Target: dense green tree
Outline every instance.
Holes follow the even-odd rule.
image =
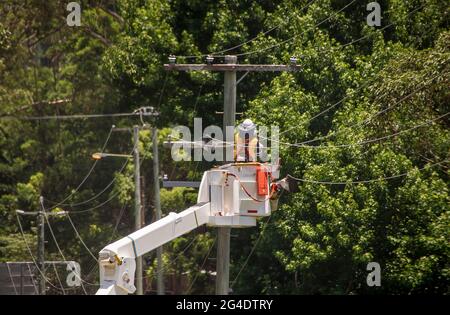
[[[160,173],[172,180],[200,180],[202,172],[213,164],[201,162],[174,162],[162,143],[176,124],[192,126],[194,117],[203,117],[203,125],[222,125],[222,117],[214,112],[222,110],[222,74],[207,72],[166,72],[163,68],[169,54],[177,54],[177,62],[203,62],[206,53],[215,53],[215,62],[223,62],[223,54],[238,54],[240,63],[284,63],[296,55],[300,70],[296,73],[251,73],[238,85],[238,111],[264,125],[279,125],[281,133],[279,141],[283,174],[292,174],[301,181],[299,193],[282,195],[279,208],[268,221],[261,220],[257,228],[233,230],[231,279],[234,293],[295,294],[449,293],[450,225],[448,161],[450,139],[448,114],[449,106],[449,7],[444,0],[381,0],[382,27],[369,27],[366,22],[366,1],[323,0],[235,1],[124,0],[78,1],[83,9],[80,28],[66,25],[66,1],[4,0],[0,8],[0,261],[31,260],[17,224],[15,209],[39,210],[38,197],[43,194],[48,211],[68,210],[81,238],[94,256],[106,244],[133,231],[133,164],[116,158],[93,162],[89,156],[105,147],[105,152],[130,153],[133,146],[131,133],[111,132],[111,126],[128,127],[140,123],[139,117],[60,120],[17,120],[14,116],[50,116],[103,113],[130,113],[142,106],[153,106],[162,114],[154,122],[159,128]],[[214,292],[215,229],[203,228],[164,245],[164,269],[186,292],[202,294]],[[66,258],[80,261],[87,292],[95,292],[98,279],[97,266],[65,217],[56,217],[50,221]],[[141,131],[139,147],[145,184],[146,223],[154,221],[150,131]],[[163,214],[184,209],[196,201],[195,189],[161,189]],[[367,262],[378,261],[382,270],[382,287],[366,286]],[[20,218],[32,251],[36,244],[35,217]],[[48,242],[46,253],[48,259],[62,259],[47,227]],[[146,255],[148,285],[154,281],[156,261],[153,253]],[[337,182],[336,186],[317,182]],[[375,179],[368,183],[353,183]]]

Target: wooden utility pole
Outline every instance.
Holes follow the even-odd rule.
[[[225,64],[193,64],[179,64],[173,63],[164,65],[164,68],[169,71],[217,71],[224,72],[224,101],[223,132],[225,133],[227,129],[226,126],[235,126],[236,106],[236,71],[246,71],[246,73],[240,78],[238,82],[249,72],[268,72],[291,71],[297,71],[296,58],[291,58],[291,65],[265,65],[237,64],[237,56],[229,55],[225,57]],[[221,295],[229,295],[229,276],[230,254],[230,227],[219,227],[218,232],[216,276],[216,294]]]
[[[139,230],[141,227],[142,210],[141,203],[140,177],[140,167],[139,144],[139,131],[140,129],[138,125],[133,126],[134,146],[133,154],[134,166],[135,192],[135,231]],[[136,257],[136,295],[143,295],[143,270],[142,257]]]
[[[46,290],[45,267],[45,217],[45,213],[42,211],[38,211],[38,249],[37,258],[41,271],[38,284],[39,292],[40,295],[46,295]],[[43,198],[41,195],[39,199],[40,204],[44,203],[43,202]]]
[[[38,290],[39,295],[46,295],[46,282],[47,280],[45,276],[45,216],[50,217],[50,216],[63,215],[68,213],[64,211],[52,212],[46,212],[44,205],[44,200],[43,196],[39,196],[39,203],[41,207],[41,210],[32,212],[20,210],[16,210],[16,214],[27,216],[25,215],[37,216],[37,229],[38,227],[37,236],[37,264],[40,271],[39,273]]]
[[[141,197],[140,195],[141,203],[141,211],[140,216],[141,214],[140,221],[141,227],[145,227],[145,218],[146,208],[147,206],[145,192],[146,192],[146,188],[145,177],[141,175],[140,179]],[[145,294],[145,288],[147,288],[147,284],[146,279],[144,276],[142,280],[143,290],[143,294]],[[144,269],[143,267],[143,271],[144,273]]]

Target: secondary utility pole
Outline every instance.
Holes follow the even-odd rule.
[[[134,146],[133,154],[134,166],[135,192],[135,231],[139,230],[141,227],[142,207],[141,206],[140,173],[140,167],[139,144],[139,126],[133,126]],[[140,256],[136,258],[136,295],[143,295],[143,270],[142,257]]]
[[[45,277],[45,219],[44,215],[45,215],[43,211],[38,211],[38,236],[37,240],[38,244],[38,249],[37,258],[39,266],[41,270],[38,287],[39,287],[39,295],[45,295],[46,280]],[[43,196],[40,196],[40,204],[43,204]]]
[[[162,215],[161,211],[160,194],[159,169],[158,144],[158,130],[156,126],[153,126],[152,131],[153,162],[154,195],[155,221],[160,220]],[[163,246],[161,246],[156,249],[157,261],[157,295],[164,295],[165,293],[163,273],[162,256]]]
[[[141,229],[144,224],[145,218],[144,200],[141,185],[140,166],[139,143],[139,131],[142,129],[147,129],[148,125],[142,121],[143,116],[157,116],[160,114],[155,111],[153,107],[141,107],[133,113],[141,116],[141,121],[143,122],[143,126],[133,125],[133,142],[134,148],[133,152],[134,168],[135,192],[135,231]],[[136,295],[143,295],[143,261],[142,256],[136,257]],[[124,131],[131,132],[130,128],[114,128],[113,131]],[[123,156],[125,155],[97,153],[100,156]],[[164,292],[164,287],[160,288],[159,282],[164,282],[158,279],[158,292]],[[158,202],[154,202],[159,204],[159,180],[157,183],[157,194]],[[161,252],[159,255],[158,266],[162,264]],[[157,218],[159,212],[159,219],[161,215],[160,209],[156,214]],[[162,272],[157,275],[161,274],[161,278],[162,280]],[[155,152],[153,148],[153,153]],[[162,246],[160,250],[162,251]]]
[[[217,234],[216,272],[216,294],[221,295],[227,295],[229,292],[229,276],[230,254],[230,241],[231,227],[218,227]],[[227,126],[235,126],[236,106],[236,71],[226,71],[224,74],[224,104],[223,127],[224,134],[227,130]],[[237,64],[237,56],[225,56],[225,64]]]
[[[170,64],[163,65],[167,71],[217,71],[224,72],[224,115],[223,120],[224,134],[226,131],[226,126],[234,126],[236,113],[236,71],[247,71],[239,80],[239,82],[250,72],[298,71],[296,63],[297,59],[293,57],[290,60],[292,65],[265,65],[237,64],[237,56],[229,55],[225,57],[225,64],[213,64],[214,56],[208,56],[207,59],[208,64],[175,64],[176,56],[169,56]],[[230,255],[230,227],[218,227],[218,235],[216,269],[217,274],[216,279],[216,294],[221,295],[229,295],[229,277]]]
[[[46,293],[45,263],[45,216],[63,215],[68,213],[64,211],[54,212],[45,212],[45,208],[43,206],[44,199],[43,196],[39,196],[39,202],[43,209],[39,211],[30,211],[16,210],[16,213],[24,216],[28,215],[37,216],[37,229],[38,227],[37,236],[37,263],[40,270],[39,275],[38,287],[38,291],[39,295],[45,295]]]

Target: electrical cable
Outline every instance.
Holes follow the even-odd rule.
[[[241,273],[245,268],[249,260],[256,248],[259,243],[259,242],[264,234],[265,231],[270,221],[272,216],[269,216],[265,223],[265,224],[257,239],[250,252],[237,274],[233,281],[232,281],[230,286],[233,287],[234,283],[235,284]]]
[[[306,122],[310,122],[315,119],[319,117],[338,105],[348,98],[350,97],[350,95],[346,95],[346,96],[337,102],[328,107],[311,118]],[[354,92],[356,92],[369,85],[369,84],[374,82],[377,75],[369,81],[365,81],[365,83],[364,84],[359,86]],[[279,133],[279,135],[281,135],[299,127],[296,125],[284,131]],[[234,143],[232,143],[220,140],[215,138],[211,138],[211,139],[219,141],[228,145],[234,145]],[[197,144],[200,142],[192,141],[184,141],[184,143],[189,144]],[[396,23],[392,23],[382,28],[384,29],[391,26],[395,24]],[[409,13],[408,15],[411,14],[416,11],[423,6],[422,6],[418,8],[417,8]],[[355,41],[348,43],[341,46],[344,47],[351,44],[355,42]],[[367,35],[358,39],[357,41],[361,40],[366,37],[367,37]],[[264,139],[268,140],[270,139],[265,137],[259,136]],[[387,92],[382,95],[383,96],[388,94],[388,92]],[[180,138],[178,138],[178,140],[183,140]],[[437,76],[432,79],[439,77]],[[380,95],[378,98],[381,97]]]
[[[449,115],[450,111],[446,113],[435,118],[414,126],[410,128],[377,138],[365,140],[359,142],[347,144],[337,145],[319,145],[315,146],[309,145],[300,145],[282,142],[278,142],[278,143],[290,146],[313,149],[323,149],[344,148],[358,146],[366,145],[367,144],[384,140],[397,136],[428,125]]]
[[[94,260],[96,262],[98,262],[97,258],[90,250],[81,237],[72,220],[69,213],[66,214],[66,215],[71,225],[80,241],[85,248]]]
[[[353,125],[349,126],[350,129],[356,126],[365,124],[373,118],[385,112],[394,107],[425,87],[425,85],[420,88],[412,92],[404,97],[403,98],[387,108],[376,113],[371,116],[364,121]],[[328,138],[335,134],[343,132],[339,131],[319,138],[314,139],[299,143],[292,144],[273,140],[276,143],[284,144],[289,145],[300,145],[308,143],[317,141]],[[309,122],[318,117],[343,101],[350,96],[343,97],[344,98],[308,120]],[[234,143],[225,141],[215,138],[211,137],[211,139],[219,142],[225,144],[224,147],[229,146],[234,146]],[[186,144],[201,145],[206,147],[209,145],[203,145],[203,142],[197,141],[182,141]],[[297,125],[289,129],[279,133],[279,135],[283,134],[293,129],[299,128]],[[441,75],[438,75],[427,81],[431,81],[439,77],[441,77]],[[270,140],[270,138],[259,136],[261,139]],[[177,136],[177,140],[184,140],[178,137]],[[390,92],[386,92],[382,96],[386,95]],[[447,72],[443,73],[447,75]]]
[[[71,225],[80,241],[91,256],[97,264],[97,259],[86,245],[70,217],[69,213],[82,213],[86,212],[91,211],[100,207],[107,203],[117,196],[120,192],[115,192],[110,198],[98,205],[94,207],[88,209],[82,210],[74,210],[68,211],[68,217]],[[168,77],[168,74],[166,74],[163,86],[159,98],[158,107],[160,106],[167,81]],[[113,236],[117,228],[124,211],[126,204],[122,208],[121,213],[117,222],[113,233],[109,242],[110,243]],[[116,176],[101,192],[89,200],[95,199],[95,197],[101,194],[110,186],[116,181]],[[127,164],[129,160],[127,159],[118,173],[121,173]],[[134,152],[138,145],[138,143],[133,144],[133,149],[130,155]],[[88,275],[91,275],[92,271],[99,265],[95,264],[91,269]],[[145,123],[142,118],[142,111],[139,111],[140,116],[142,124],[145,125]],[[87,203],[87,201],[82,202],[77,204]],[[143,161],[142,159],[139,164],[142,165]],[[93,285],[98,285],[96,284],[90,284]]]
[[[0,119],[5,119],[12,120],[16,119],[21,120],[31,120],[29,121],[38,120],[51,120],[55,119],[59,120],[72,119],[97,118],[121,117],[135,116],[140,117],[140,113],[114,113],[112,114],[84,114],[72,115],[50,116],[6,116],[0,117]]]
[[[81,202],[73,203],[60,203],[60,205],[64,205],[73,207],[85,204],[93,200],[94,200],[100,196],[116,181],[116,177],[114,177],[101,191],[92,197],[88,199]],[[126,159],[126,160],[118,171],[118,173],[122,173],[129,161],[129,159]],[[45,210],[50,210],[55,208],[53,207],[51,208]],[[134,148],[133,146],[133,152],[134,150],[135,146]],[[132,153],[131,151],[130,156]]]
[[[262,33],[260,33],[254,37],[250,39],[235,46],[219,51],[211,53],[198,55],[184,56],[179,56],[177,57],[188,58],[193,58],[210,56],[219,57],[225,57],[224,55],[220,55],[222,54],[241,47],[259,38],[260,37],[264,36],[273,31],[281,27],[282,24],[287,23],[288,19],[282,23],[277,25]],[[312,0],[305,5],[305,6],[298,10],[301,12],[302,11],[311,5],[315,0]],[[298,13],[294,12],[292,13],[296,14]]]
[[[76,234],[76,235],[82,244],[89,253],[94,260],[95,261],[95,265],[91,268],[89,273],[88,276],[90,276],[93,271],[96,267],[98,267],[97,263],[97,259],[90,249],[87,246],[79,233],[70,217],[70,213],[82,213],[94,210],[95,209],[99,208],[110,201],[117,196],[120,192],[115,192],[110,198],[98,205],[84,210],[74,210],[68,211],[67,215],[69,219],[70,223]],[[120,217],[116,225],[113,233],[115,233],[115,231],[123,214],[126,204],[122,207]],[[128,158],[126,162],[120,171],[122,173],[123,169],[128,162]],[[135,143],[133,147],[133,152],[136,147],[139,143]],[[114,181],[115,179],[107,186],[107,187],[111,185]],[[97,284],[89,283],[87,284],[94,285],[99,285]],[[139,164],[142,165],[143,161],[142,159]],[[112,241],[110,240],[109,244]],[[112,240],[112,235],[111,238]]]
[[[327,112],[341,103],[345,100],[351,96],[347,95],[336,103],[326,108],[326,109],[309,119],[308,122],[310,122],[320,116]],[[348,43],[342,45],[338,48],[343,48],[347,46],[351,45],[364,39],[370,36],[370,34],[361,37]],[[362,85],[358,88],[357,88],[355,92],[360,90],[364,87],[368,86],[371,82],[375,81],[376,80],[367,81]],[[420,9],[426,5],[421,5],[408,13],[407,16],[408,16],[412,14]],[[386,29],[396,24],[397,23],[393,22],[389,24],[380,29],[381,31]],[[281,135],[290,131],[290,130],[298,128],[298,125],[295,126],[284,131],[279,134],[280,135]]]
[[[239,54],[235,55],[238,56],[244,56],[248,55],[265,51],[274,48],[291,41],[300,35],[311,29],[307,29],[307,30],[299,34],[297,34],[290,38],[281,42],[265,48],[258,50],[256,50]],[[344,10],[347,7],[351,5],[351,4],[356,1],[352,1],[344,7],[326,19],[313,26],[314,29],[330,19],[332,16],[337,14]],[[340,48],[343,48],[349,45],[353,44],[362,40],[369,37],[372,34],[368,34],[341,46]],[[409,12],[406,16],[408,16],[413,13],[425,6],[425,4],[424,4],[420,6]],[[396,24],[396,23],[393,22],[389,24],[380,29],[380,31],[384,30]]]
[[[121,209],[114,228],[109,239],[108,244],[110,244],[117,231],[118,227],[125,212],[126,207],[128,203],[127,200],[122,207]],[[98,263],[97,258],[94,263],[89,266],[88,270],[90,270],[87,275],[86,278],[90,279],[89,278],[92,274],[98,267]]]
[[[72,214],[84,213],[92,211],[100,208],[111,201],[112,200],[117,196],[118,196],[120,192],[118,191],[114,193],[106,200],[97,205],[87,209],[81,210],[74,210],[66,211]]]
[[[86,175],[81,182],[75,189],[74,191],[69,194],[66,198],[59,202],[55,205],[48,209],[45,209],[48,211],[53,209],[59,206],[59,205],[63,205],[65,201],[66,201],[74,195],[81,187],[86,181],[92,173],[94,169],[98,162],[98,160],[95,160],[95,161]],[[110,130],[104,143],[101,149],[101,153],[103,153],[108,143],[113,130],[115,126],[113,125],[110,129]]]
[[[120,191],[116,191],[118,192],[113,193],[108,199],[97,205],[93,207],[87,209],[81,210],[73,210],[67,211],[70,213],[82,213],[89,212],[93,210],[97,209],[108,203],[112,200],[118,195],[119,195]],[[128,158],[119,172],[120,173],[121,173],[128,162]],[[115,182],[116,178],[115,176],[114,179],[109,183],[107,187],[112,185]],[[140,162],[140,164],[141,166],[143,162],[143,158]],[[97,196],[101,195],[100,194],[100,193],[96,195]],[[105,188],[103,191],[104,191],[107,189]],[[92,200],[93,198],[89,199]],[[86,200],[85,202],[82,203],[86,203]]]
[[[350,97],[350,95],[346,95],[346,96],[337,102],[331,105],[311,118],[306,121],[308,123],[324,114],[338,105]],[[357,92],[361,90],[363,88],[369,86],[369,84],[373,83],[378,76],[379,74],[378,72],[371,80],[367,80],[354,91],[352,92]],[[365,35],[361,37],[348,43],[344,44],[339,47],[339,49],[347,46],[364,39],[368,37],[370,35]],[[296,125],[280,133],[279,135],[281,135],[299,127],[299,125]],[[407,17],[408,16],[423,7],[425,5],[422,5],[408,13]],[[394,22],[387,25],[379,30],[383,30],[396,24]],[[388,93],[386,93],[382,95],[386,95]]]
[[[20,219],[18,214],[16,212],[16,217],[18,222],[21,234],[28,251],[31,257],[36,268],[40,274],[43,279],[55,289],[59,291],[61,290],[53,284],[43,273],[38,265],[34,256],[30,248],[27,240],[26,239]]]
[[[200,267],[200,272],[201,272],[215,244],[217,240],[217,236],[216,236],[213,242],[210,246],[208,250]],[[197,273],[193,280],[191,282],[186,293],[187,294],[189,294],[190,293],[192,289],[194,284],[196,281],[198,277],[199,273]]]
[[[409,171],[404,173],[396,175],[379,178],[367,180],[363,180],[349,181],[343,182],[325,181],[321,181],[305,179],[295,177],[291,176],[292,179],[302,182],[309,183],[317,184],[332,185],[340,185],[357,184],[361,184],[377,182],[387,180],[403,177],[407,176],[411,171]],[[436,166],[449,161],[445,160],[440,162],[424,166],[424,167],[418,169],[418,171],[422,171],[422,170]]]
[[[29,275],[31,279],[32,284],[34,288],[35,293],[37,294],[39,293],[37,287],[35,283],[35,280],[33,276],[34,273],[32,271],[30,266],[28,262],[26,264],[29,271]]]
[[[115,182],[117,178],[115,176],[106,187],[105,187],[98,193],[92,197],[88,199],[81,202],[73,203],[60,203],[60,205],[65,205],[73,207],[88,203],[89,202],[97,198],[101,195]],[[115,192],[110,198],[103,202],[101,204],[91,208],[84,210],[71,210],[70,213],[81,213],[91,211],[98,208],[112,200],[113,198],[119,194],[119,192]],[[129,161],[129,159],[126,159],[126,160],[122,165],[118,172],[118,173],[122,173]],[[133,147],[133,149],[130,154],[131,155],[136,147],[136,143]],[[50,210],[55,208],[53,207],[50,208],[45,210]],[[142,165],[142,160],[141,163]]]
[[[257,50],[236,54],[236,57],[249,55],[265,51],[279,46],[289,42],[296,38],[300,35],[306,33],[306,31],[310,31],[311,29],[316,28],[322,24],[326,22],[339,13],[340,13],[355,2],[357,0],[352,0],[352,1],[325,19],[320,22],[316,24],[311,28],[308,29],[299,34],[297,34],[283,41],[265,48]]]
[[[66,295],[63,285],[59,276],[59,274],[57,270],[54,262],[52,263],[56,276],[58,281],[60,285],[61,289],[63,293],[63,295]]]
[[[427,79],[427,84],[421,86],[405,96],[400,99],[393,104],[369,116],[368,118],[361,122],[356,123],[347,127],[348,128],[360,127],[367,124],[369,122],[374,118],[388,111],[412,96],[427,86],[428,82],[430,82],[442,75],[437,75],[428,80]],[[276,140],[272,140],[273,142],[287,145],[298,146],[323,140],[346,131],[345,129],[339,129],[341,130],[333,131],[324,136],[323,136],[297,143],[284,143]],[[269,138],[260,136],[264,139],[270,140]],[[443,73],[446,74],[448,73]]]
[[[242,183],[239,177],[235,174],[231,173],[227,173],[228,176],[232,176],[232,177],[236,178],[236,179],[239,183],[241,187],[248,197],[250,197],[253,201],[258,202],[264,202],[271,199],[273,195],[274,192],[271,192],[268,196],[261,200],[258,199],[252,196],[250,192],[247,189]]]
[[[56,237],[53,231],[53,229],[51,225],[47,215],[45,211],[45,208],[42,201],[40,204],[42,209],[44,218],[47,223],[50,233],[59,252],[64,261],[68,261],[62,251],[60,247]],[[87,295],[87,291],[85,289],[83,284],[84,280],[82,279],[80,275],[76,275],[81,281],[81,286],[85,294],[86,295]]]
[[[6,262],[7,267],[10,279],[13,286],[13,288],[16,296],[17,294],[18,296],[18,293],[13,279],[9,265],[9,262]]]

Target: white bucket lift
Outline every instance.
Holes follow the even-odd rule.
[[[274,180],[278,178],[279,174],[278,166],[273,166],[269,164],[253,163],[233,163],[205,172],[201,182],[197,202],[210,202],[210,209],[208,225],[215,226],[243,227],[256,225],[256,218],[271,215],[270,198],[270,180]]]
[[[197,204],[179,213],[171,213],[165,217],[105,247],[99,254],[100,276],[100,288],[96,294],[124,294],[133,293],[136,289],[134,285],[135,269],[135,258],[140,256],[204,224],[211,226],[224,226],[239,228],[255,226],[257,218],[269,216],[272,210],[270,200],[273,196],[275,185],[271,182],[279,178],[279,165],[265,164],[253,162],[234,163],[221,166],[205,172],[200,185]]]

